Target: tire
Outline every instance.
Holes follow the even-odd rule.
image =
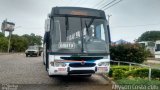
[[[28,57],[28,54],[26,54],[26,57]]]

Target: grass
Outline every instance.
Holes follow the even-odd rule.
[[[140,78],[133,78],[129,79],[127,78],[123,78],[125,79],[116,80],[117,84],[127,84],[136,85],[140,84],[147,85],[160,85],[160,81],[158,80],[153,80],[149,81],[148,79]]]
[[[133,78],[129,79],[127,78],[123,78],[125,79],[116,80],[115,82],[117,83],[118,87],[119,88],[116,87],[117,90],[119,89],[122,90],[160,90],[160,81],[158,80],[152,80],[150,81],[146,79],[138,78]]]

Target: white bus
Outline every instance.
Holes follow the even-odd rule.
[[[160,40],[157,40],[155,43],[155,58],[160,58]]]
[[[154,55],[155,51],[155,42],[151,41],[142,41],[137,43],[139,43],[139,44],[147,50],[149,50],[151,53],[152,54]]]
[[[49,76],[62,75],[78,75],[91,76],[92,74],[99,73],[108,73],[110,68],[110,56],[109,52],[110,38],[109,25],[108,25],[104,11],[100,10],[86,8],[72,7],[54,7],[51,12],[48,18],[47,20],[46,18],[44,41],[44,49],[43,62],[45,66]]]

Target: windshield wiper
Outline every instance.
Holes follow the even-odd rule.
[[[86,31],[87,35],[89,34],[89,30],[88,30],[92,24],[95,18],[92,18],[88,25],[87,24],[85,20]]]
[[[68,17],[65,17],[65,21],[66,31],[66,38],[67,36],[67,32],[69,29],[69,24]]]

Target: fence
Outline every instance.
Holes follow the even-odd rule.
[[[137,65],[142,67],[146,67],[149,68],[148,79],[151,80],[151,77],[152,69],[155,69],[160,70],[160,68],[154,68],[148,65],[136,63],[129,62],[119,61],[115,61],[111,60],[111,62],[116,62],[118,65],[119,67],[121,63],[128,64],[129,66],[129,70],[131,70],[132,65]]]

